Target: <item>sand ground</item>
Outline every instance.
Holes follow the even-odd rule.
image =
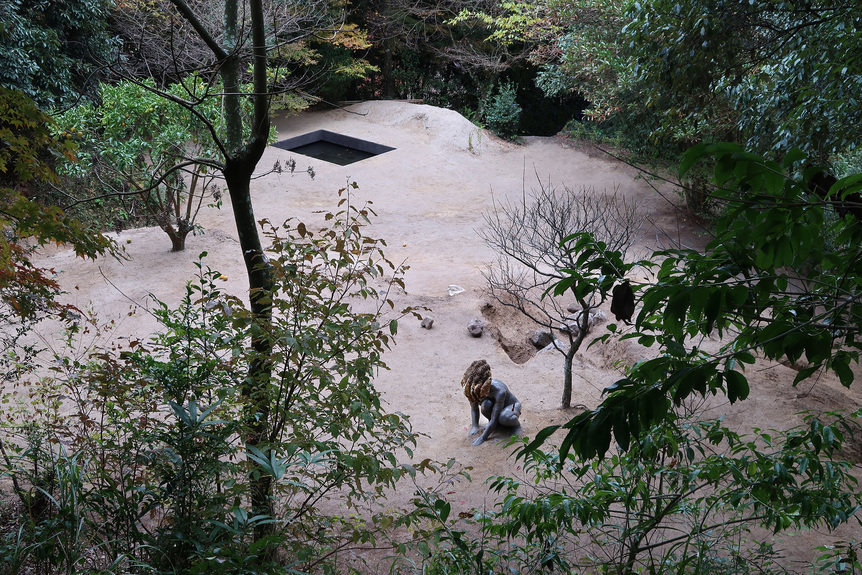
[[[520,197],[524,190],[536,186],[537,177],[553,185],[616,192],[636,202],[649,218],[637,247],[645,252],[677,241],[696,246],[705,242],[696,225],[675,205],[680,199],[670,188],[659,194],[631,168],[602,154],[588,151],[561,137],[528,137],[518,144],[503,141],[476,127],[454,111],[407,103],[377,102],[354,105],[347,109],[308,113],[277,121],[280,140],[321,128],[395,147],[394,151],[342,167],[270,147],[259,166],[262,175],[278,160],[296,159],[297,173],[265,174],[251,184],[256,217],[279,223],[293,217],[313,228],[323,224],[319,211],[336,210],[337,190],[350,181],[358,182],[357,200],[371,200],[378,215],[369,233],[388,240],[388,258],[411,266],[405,277],[406,293],[396,295],[396,305],[428,306],[434,327],[426,331],[413,317],[402,320],[396,346],[384,357],[391,370],[381,372],[375,382],[392,409],[410,415],[414,430],[421,433],[416,459],[455,460],[472,468],[472,483],[459,482],[446,491],[456,510],[493,505],[483,480],[518,467],[496,439],[474,448],[467,433],[470,421],[469,407],[458,384],[464,371],[474,359],[487,358],[496,377],[507,383],[523,402],[522,434],[531,436],[548,424],[566,422],[576,411],[560,411],[563,355],[553,351],[540,353],[525,363],[514,363],[500,343],[523,345],[533,327],[515,315],[489,303],[481,272],[495,256],[477,234],[492,203]],[[118,235],[130,259],[83,262],[66,250],[43,256],[38,263],[56,269],[70,301],[84,307],[91,303],[103,319],[118,321],[115,334],[145,336],[158,327],[146,312],[128,316],[129,309],[151,307],[150,292],[166,303],[177,303],[194,272],[199,253],[208,251],[207,263],[228,277],[225,288],[241,295],[247,284],[229,204],[220,209],[204,208],[198,219],[205,233],[188,239],[186,252],[171,253],[169,239],[157,228],[130,230]],[[858,406],[861,389],[844,390],[828,375],[798,390],[789,386],[796,372],[779,364],[765,364],[748,374],[753,387],[750,399],[734,407],[716,403],[712,415],[725,412],[732,427],[783,427],[802,410]],[[620,376],[614,365],[618,360],[635,361],[647,352],[619,342],[594,346],[577,357],[573,403],[593,407],[599,403],[601,390]],[[829,534],[811,533],[782,542],[792,555],[833,538]],[[466,329],[471,318],[482,318],[490,327],[482,338],[471,338]],[[452,297],[446,291],[451,284],[465,289]],[[310,165],[316,172],[312,180],[303,171]],[[860,536],[858,527],[842,536]]]

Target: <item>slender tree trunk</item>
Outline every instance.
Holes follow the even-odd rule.
[[[395,99],[395,82],[393,72],[393,58],[392,51],[394,43],[393,38],[387,38],[384,42],[384,57],[382,71],[384,86],[384,99]]]
[[[268,454],[266,445],[269,422],[268,386],[271,379],[271,341],[269,337],[272,321],[270,297],[274,287],[274,281],[264,255],[250,194],[251,176],[266,147],[270,124],[266,72],[267,57],[262,5],[261,0],[250,0],[248,7],[251,18],[253,59],[254,109],[249,140],[244,140],[243,117],[241,110],[242,88],[240,84],[240,60],[235,50],[237,36],[238,0],[227,0],[225,7],[225,30],[227,58],[221,72],[224,88],[223,102],[225,118],[227,155],[224,172],[248,278],[250,305],[256,333],[251,342],[253,354],[241,392],[245,399],[246,443]],[[254,514],[273,515],[271,496],[272,482],[268,475],[261,473],[251,484],[250,503]],[[260,539],[269,533],[270,525],[264,525],[256,530],[256,537]]]
[[[572,372],[573,360],[577,350],[574,345],[570,345],[569,349],[566,351],[564,365],[564,387],[561,405],[561,409],[567,409],[571,407],[572,387],[573,376]]]
[[[185,240],[190,228],[184,226],[182,221],[178,220],[176,229],[172,222],[172,215],[170,209],[163,209],[157,211],[158,206],[151,206],[150,213],[155,217],[159,226],[169,237],[172,246],[171,251],[176,252],[185,250]]]
[[[565,352],[564,371],[564,387],[561,405],[561,409],[569,409],[571,405],[573,378],[572,368],[575,356],[586,336],[589,329],[589,315],[591,308],[584,300],[578,300],[582,307],[582,311],[578,321],[578,334],[573,338],[569,332],[569,349]]]
[[[385,38],[383,41],[383,64],[382,68],[383,84],[383,95],[384,99],[394,99],[396,94],[395,85],[395,81],[393,73],[393,53],[395,45],[395,41],[392,33],[395,27],[385,25],[383,31]],[[380,12],[384,15],[388,14],[390,10],[390,0],[384,0]]]
[[[228,190],[248,278],[250,305],[254,324],[251,344],[253,351],[241,392],[245,401],[246,444],[268,452],[268,427],[270,423],[270,407],[268,401],[268,389],[271,379],[271,341],[272,313],[270,299],[275,284],[264,254],[250,196],[250,179],[266,147],[270,128],[267,65],[266,27],[261,0],[224,0],[224,37],[222,45],[207,31],[185,0],[170,0],[196,31],[211,50],[220,64],[219,71],[223,85],[222,110],[225,128],[223,144],[225,159],[223,172]],[[240,57],[240,8],[251,21],[253,91],[244,90],[241,81],[242,67],[246,65]],[[273,515],[271,501],[272,479],[262,472],[251,483],[250,501],[253,514]],[[248,124],[242,112],[242,99],[251,97],[253,104],[252,118]],[[266,535],[270,528],[263,526],[254,532],[258,540]]]
[[[270,305],[261,301],[272,291],[273,281],[264,256],[256,219],[254,213],[250,195],[250,174],[258,162],[255,157],[238,160],[227,160],[224,174],[230,197],[232,208],[249,283],[251,311],[262,319],[271,317]]]
[[[264,255],[250,197],[250,172],[258,162],[254,157],[241,161],[228,161],[224,173],[228,188],[248,278],[250,305],[257,334],[252,340],[252,357],[241,392],[245,399],[246,443],[268,453],[266,445],[270,420],[270,411],[267,388],[271,379],[271,367],[270,358],[272,347],[270,337],[272,314],[269,296],[273,290],[274,284],[270,269]],[[254,514],[273,516],[271,496],[271,477],[260,473],[258,478],[251,480],[250,502]],[[265,525],[255,531],[259,539],[269,533],[269,526]]]

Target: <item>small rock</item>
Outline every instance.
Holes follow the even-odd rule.
[[[556,338],[554,338],[547,346],[541,349],[538,353],[542,353],[554,351],[560,351],[564,352],[569,348],[568,344]]]
[[[457,285],[449,285],[447,290],[448,294],[450,297],[464,292],[466,290],[465,289]]]
[[[535,348],[540,349],[544,348],[553,342],[553,338],[552,334],[548,331],[541,330],[537,330],[530,336],[529,341]]]
[[[473,318],[469,323],[467,327],[468,331],[470,335],[476,338],[481,337],[483,333],[484,328],[484,324],[479,318]]]
[[[580,332],[580,328],[581,318],[583,311],[581,310],[567,317],[564,323],[560,325],[559,329],[562,331],[568,331],[577,336]],[[607,316],[603,310],[599,309],[589,313],[587,321],[587,332],[591,331],[594,326],[607,320]]]
[[[579,324],[580,318],[580,313],[579,313],[568,316],[563,323],[559,325],[559,330],[563,332],[569,332],[576,336],[580,333],[580,328]]]
[[[590,319],[590,325],[591,327],[600,323],[607,321],[607,316],[603,310],[598,309],[593,313],[591,314]]]
[[[421,322],[421,327],[429,330],[433,327],[434,319],[430,317],[424,317]]]
[[[570,303],[566,308],[567,312],[571,313],[569,314],[574,314],[580,312],[582,308],[576,303]]]

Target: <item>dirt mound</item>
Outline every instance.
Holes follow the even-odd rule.
[[[427,105],[393,102],[381,107],[379,102],[364,102],[347,108],[352,112],[362,115],[368,122],[406,130],[426,135],[435,146],[451,151],[471,152],[477,154],[497,148],[504,148],[512,146],[487,131],[475,125],[456,111]]]

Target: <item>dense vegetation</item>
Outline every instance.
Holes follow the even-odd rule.
[[[4,344],[0,463],[14,517],[0,542],[1,572],[334,573],[354,568],[339,562],[339,550],[356,543],[377,544],[407,525],[417,534],[417,548],[395,542],[404,571],[443,573],[563,570],[616,573],[778,573],[787,570],[751,528],[778,532],[811,526],[831,528],[853,519],[860,503],[852,468],[840,455],[858,413],[811,413],[802,427],[743,436],[701,416],[702,401],[717,394],[743,402],[750,391],[745,369],[760,358],[785,361],[799,369],[794,385],[829,370],[847,387],[854,383],[862,325],[862,181],[858,126],[862,123],[862,9],[857,2],[750,0],[566,0],[403,2],[186,2],[182,0],[7,1],[0,8],[0,315]],[[448,465],[404,465],[414,441],[406,416],[384,412],[372,380],[406,310],[387,316],[391,301],[370,287],[372,278],[401,278],[378,240],[363,235],[371,207],[354,204],[354,184],[342,191],[341,210],[329,216],[330,228],[313,236],[302,222],[258,226],[250,199],[250,179],[271,136],[270,116],[274,109],[294,111],[328,100],[363,97],[415,98],[451,107],[515,140],[524,114],[541,98],[585,102],[584,118],[572,110],[570,129],[673,166],[694,211],[711,216],[711,242],[703,254],[680,246],[635,263],[590,229],[576,229],[556,247],[562,257],[545,298],[571,291],[586,309],[605,299],[636,265],[651,271],[652,282],[639,285],[634,329],[621,336],[658,350],[654,357],[631,366],[598,407],[515,448],[529,475],[494,480],[502,504],[468,518],[456,517],[442,493],[420,489],[410,511],[374,514],[368,507],[398,481],[420,471],[449,473]],[[110,338],[96,318],[55,302],[58,286],[29,259],[33,244],[62,241],[86,258],[111,253],[113,245],[60,209],[95,205],[109,211],[90,217],[100,228],[156,221],[181,250],[199,205],[209,200],[207,179],[218,172],[225,180],[246,266],[250,299],[247,304],[218,290],[218,273],[202,264],[181,305],[157,310],[163,330],[148,341],[117,341],[108,351],[82,345],[90,333]],[[33,373],[33,325],[46,318],[63,323],[67,336],[46,373]],[[835,572],[860,572],[859,541],[848,541],[823,554]],[[337,492],[352,514],[328,515],[317,503]],[[720,349],[708,353],[698,342],[719,335]]]

